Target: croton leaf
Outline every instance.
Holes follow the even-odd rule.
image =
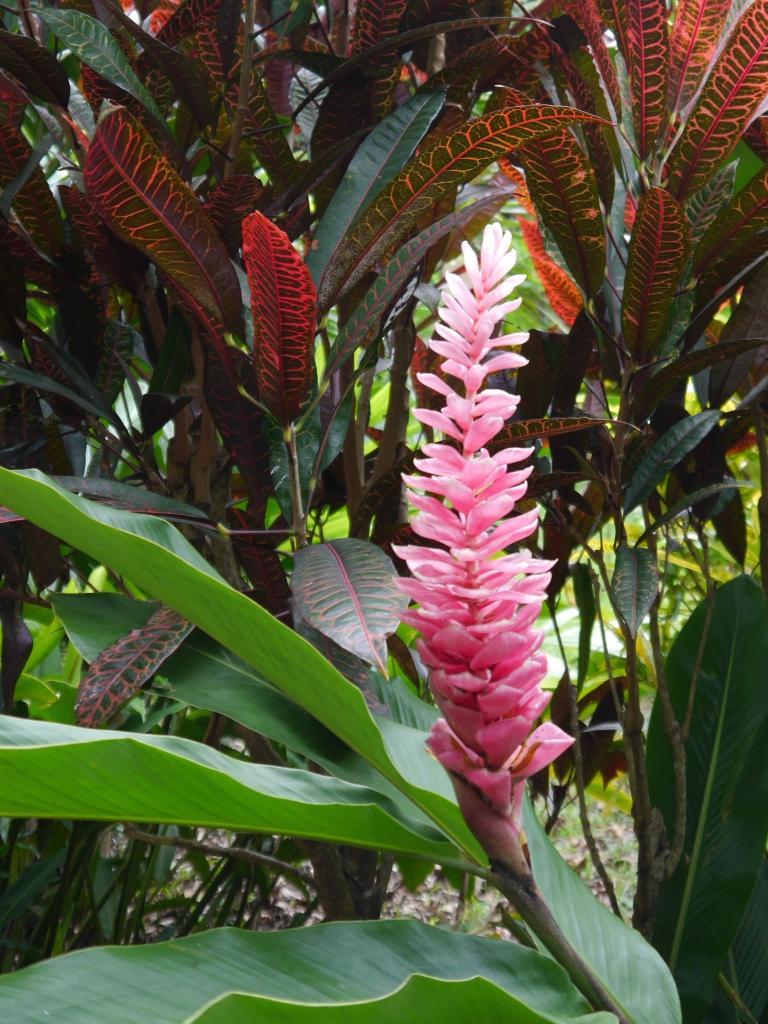
[[[603,17],[596,0],[579,0],[568,5],[569,12],[582,29],[588,42],[605,91],[613,106],[614,112],[620,112],[621,106],[617,74],[611,55],[605,42]]]
[[[32,38],[0,29],[0,67],[12,73],[15,77],[31,94],[44,101],[64,108],[68,106],[70,92],[67,74],[63,66],[54,55],[37,44]]]
[[[463,229],[482,211],[495,201],[490,198],[466,206],[461,209],[438,220],[400,248],[390,262],[385,265],[338,335],[329,355],[325,373],[326,380],[347,361],[359,346],[376,339],[383,316],[390,309],[411,276],[416,265],[435,243],[451,231]]]
[[[19,220],[35,243],[48,255],[56,255],[63,242],[63,230],[59,210],[40,167],[33,165],[30,172],[30,161],[35,160],[35,155],[26,141],[12,124],[0,124],[0,193],[9,188],[13,193],[11,204]],[[4,206],[10,193],[3,197]],[[7,216],[7,209],[2,212]]]
[[[360,0],[355,10],[354,24],[350,47],[351,56],[357,55],[397,33],[406,5],[406,0]],[[387,64],[391,62],[391,54],[380,54],[374,62]]]
[[[745,267],[765,249],[765,230],[768,226],[768,164],[752,177],[746,186],[735,197],[731,204],[719,214],[704,235],[694,254],[693,274],[698,278],[700,293],[709,296],[714,288],[728,280],[737,272]]]
[[[611,591],[613,600],[623,619],[628,631],[633,638],[637,636],[641,623],[653,604],[658,590],[658,578],[655,553],[648,549],[622,545],[617,549],[614,573],[611,582]]]
[[[110,108],[101,118],[85,164],[84,177],[86,187],[99,212],[118,236],[148,256],[210,317],[230,330],[242,335],[242,311],[239,283],[223,244],[190,188],[137,121],[122,107]]]
[[[632,233],[622,307],[622,323],[624,336],[631,353],[641,359],[652,352],[663,331],[679,279],[687,258],[688,246],[688,230],[682,208],[665,189],[651,187],[640,202]]]
[[[158,34],[159,40],[169,46],[173,46],[186,36],[195,31],[201,24],[209,21],[214,18],[222,4],[222,0],[185,0],[177,8],[169,20]]]
[[[407,601],[396,586],[397,572],[384,551],[369,542],[352,538],[345,538],[301,549],[296,555],[292,585],[294,613],[344,648],[377,667],[386,676],[387,670],[386,637],[396,630]]]
[[[625,7],[627,49],[627,66],[630,78],[632,101],[632,111],[636,142],[640,158],[645,159],[652,150],[662,127],[667,108],[667,71],[669,62],[666,6],[663,0],[627,0]]]
[[[143,628],[134,630],[103,651],[93,663],[81,681],[75,706],[76,717],[80,724],[93,727],[107,720],[136,695],[141,688],[180,645],[194,628],[190,622],[171,609],[161,606],[149,619]]]
[[[508,424],[488,445],[489,450],[493,452],[502,450],[522,440],[553,436],[593,428],[610,421],[584,417],[549,418],[522,420]]]
[[[605,265],[605,236],[600,209],[596,179],[590,163],[573,135],[566,127],[520,147],[516,155],[525,169],[527,185],[540,217],[553,236],[572,274],[587,296],[595,296],[602,283]]]
[[[673,111],[683,108],[691,99],[703,78],[710,60],[720,40],[727,16],[733,7],[732,0],[680,0],[677,6],[670,44],[670,54],[668,84],[669,108]]]
[[[122,89],[137,100],[164,126],[165,121],[152,96],[143,84],[108,28],[90,15],[71,9],[46,8],[38,8],[36,12],[56,36],[86,65],[109,82]]]
[[[253,322],[255,367],[260,400],[283,426],[290,424],[301,410],[311,385],[313,369],[312,351],[316,316],[316,297],[314,284],[308,269],[284,232],[259,212],[254,212],[243,221],[243,257],[250,287]]]
[[[238,174],[219,182],[212,190],[203,204],[203,209],[221,237],[229,253],[234,256],[242,244],[241,224],[243,219],[257,208],[265,190],[258,178],[251,174]]]
[[[508,106],[467,122],[465,126],[427,146],[380,194],[347,236],[344,257],[325,278],[320,296],[321,307],[329,295],[337,294],[339,283],[346,280],[346,288],[356,283],[386,249],[400,240],[414,222],[454,188],[475,177],[490,163],[510,150],[572,122],[604,123],[596,116],[568,107],[533,104],[526,106]]]
[[[699,188],[734,149],[746,128],[758,113],[768,92],[768,32],[765,27],[768,16],[768,0],[756,0],[744,12],[734,27],[699,96],[671,156],[669,167],[669,188],[679,200]]]

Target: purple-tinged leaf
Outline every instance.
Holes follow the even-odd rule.
[[[397,587],[397,573],[391,561],[381,549],[366,541],[347,538],[304,548],[296,553],[292,585],[294,614],[347,650],[373,665],[387,676],[386,637],[396,630],[407,601]]]

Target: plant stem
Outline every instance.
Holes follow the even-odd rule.
[[[543,898],[530,874],[524,875],[505,864],[496,861],[492,863],[495,884],[511,902],[525,922],[546,948],[565,969],[574,984],[596,1010],[606,1010],[616,1015],[620,1024],[631,1024],[626,1013],[568,941]]]
[[[308,541],[306,529],[306,518],[304,514],[301,487],[301,483],[295,426],[291,424],[285,431],[285,442],[288,454],[290,470],[289,476],[290,480],[293,525],[297,547],[302,548],[308,546]]]
[[[239,150],[249,106],[253,58],[254,40],[252,33],[256,15],[256,0],[246,0],[242,58],[241,62],[237,104],[229,144],[227,158],[224,169],[224,179],[230,178],[236,172]]]

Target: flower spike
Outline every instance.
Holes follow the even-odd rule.
[[[416,646],[430,673],[432,692],[445,717],[434,725],[428,741],[429,748],[451,775],[460,805],[470,827],[492,859],[521,864],[521,804],[526,779],[558,757],[574,740],[550,722],[530,731],[550,699],[539,687],[546,672],[546,658],[540,651],[543,634],[532,627],[544,600],[553,564],[522,551],[506,555],[506,549],[534,533],[539,525],[536,510],[512,516],[517,503],[525,495],[531,468],[518,466],[531,454],[531,448],[509,448],[491,456],[486,447],[516,410],[520,397],[484,385],[489,374],[525,365],[527,360],[514,350],[527,340],[528,334],[496,334],[497,328],[522,300],[505,301],[523,277],[510,275],[516,259],[509,234],[496,224],[485,228],[479,258],[467,242],[462,245],[466,279],[447,273],[439,314],[438,339],[430,346],[443,357],[443,377],[423,372],[417,379],[444,399],[442,410],[415,409],[417,419],[441,432],[450,442],[427,444],[415,465],[419,473],[405,478],[410,502],[418,511],[412,524],[415,534],[442,544],[442,548],[409,545],[394,548],[410,569],[411,577],[400,581],[402,589],[416,604],[403,617],[422,634]]]

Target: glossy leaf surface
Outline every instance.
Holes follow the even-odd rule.
[[[253,322],[255,366],[259,398],[277,420],[285,426],[295,419],[308,395],[313,373],[312,349],[315,330],[316,304],[315,289],[308,269],[284,232],[260,213],[255,211],[243,221],[243,256],[250,287]]]
[[[242,332],[240,288],[224,246],[191,190],[146,132],[124,108],[113,108],[101,117],[83,172],[86,186],[100,213],[119,237],[145,254],[164,271],[215,321],[238,333]]]
[[[368,541],[346,538],[305,548],[295,553],[292,583],[294,610],[296,614],[344,648],[375,665],[386,675],[386,637],[395,631],[408,602],[396,586],[397,572],[386,554]]]
[[[716,62],[696,102],[670,160],[669,188],[679,200],[697,190],[735,148],[742,134],[759,111],[768,91],[768,33],[765,28],[768,15],[768,0],[755,0],[743,13],[731,32],[728,42]]]
[[[696,685],[690,731],[686,743],[686,786],[687,808],[684,851],[676,872],[662,891],[653,940],[669,962],[680,990],[687,1021],[702,1021],[714,994],[721,963],[736,935],[762,866],[768,820],[768,763],[765,758],[764,739],[768,721],[768,691],[765,686],[765,666],[768,659],[768,607],[758,582],[742,575],[716,590],[714,610],[709,614],[706,601],[699,606],[677,638],[667,660],[666,673],[672,702],[678,722],[684,718],[695,673]],[[649,782],[652,801],[662,810],[669,830],[674,823],[674,793],[668,782],[672,772],[672,754],[664,732],[660,709],[655,705],[649,730]]]
[[[588,1008],[568,982],[563,971],[547,957],[522,947],[444,930],[409,921],[337,923],[264,934],[234,929],[216,930],[174,941],[141,946],[94,949],[44,963],[0,979],[0,1009],[20,1024],[37,1024],[36,1006],[49,1006],[59,1024],[102,1024],[105,1003],[124,1014],[115,1024],[186,1024],[192,1014],[229,992],[250,993],[313,1007],[381,998],[395,992],[414,975],[454,982],[481,977],[543,1016],[537,1019],[559,1024],[588,1013]],[[609,1014],[585,1017],[579,1024],[608,1024]]]
[[[667,105],[667,75],[669,64],[666,5],[663,0],[627,0],[622,6],[622,16],[626,19],[627,67],[629,73],[632,99],[632,114],[639,157],[644,160],[652,150],[665,120]]]
[[[720,41],[727,17],[733,6],[731,0],[680,0],[676,12],[670,43],[670,53],[668,91],[670,108],[674,111],[685,106],[690,100],[703,79],[710,60]]]
[[[569,123],[582,121],[600,123],[600,118],[571,108],[531,104],[527,106],[506,107],[468,122],[463,128],[437,140],[417,156],[382,192],[350,232],[345,245],[345,259],[335,268],[332,281],[329,274],[327,287],[333,295],[338,285],[346,278],[348,286],[357,281],[383,252],[402,238],[417,218],[452,189],[475,177],[490,163],[511,149]],[[320,292],[321,305],[325,298],[325,292]]]
[[[660,340],[669,315],[669,311],[687,256],[687,225],[681,208],[666,190],[652,187],[641,200],[632,232],[622,306],[622,325],[625,338],[630,351],[639,359],[653,353]]]
[[[646,549],[621,545],[616,552],[615,568],[611,582],[611,592],[616,606],[619,610],[631,637],[637,637],[642,622],[649,611],[658,591],[658,576],[654,551]]]
[[[517,154],[525,169],[527,185],[539,216],[554,237],[570,271],[587,296],[594,296],[601,287],[605,266],[605,235],[599,203],[597,184],[591,165],[572,133],[566,128],[549,134],[543,138],[522,146]]]
[[[20,34],[8,32],[3,29],[0,33],[0,67],[11,72],[28,91],[41,100],[66,108],[69,101],[70,91],[68,78],[64,68],[51,53],[37,44],[34,40]]]

